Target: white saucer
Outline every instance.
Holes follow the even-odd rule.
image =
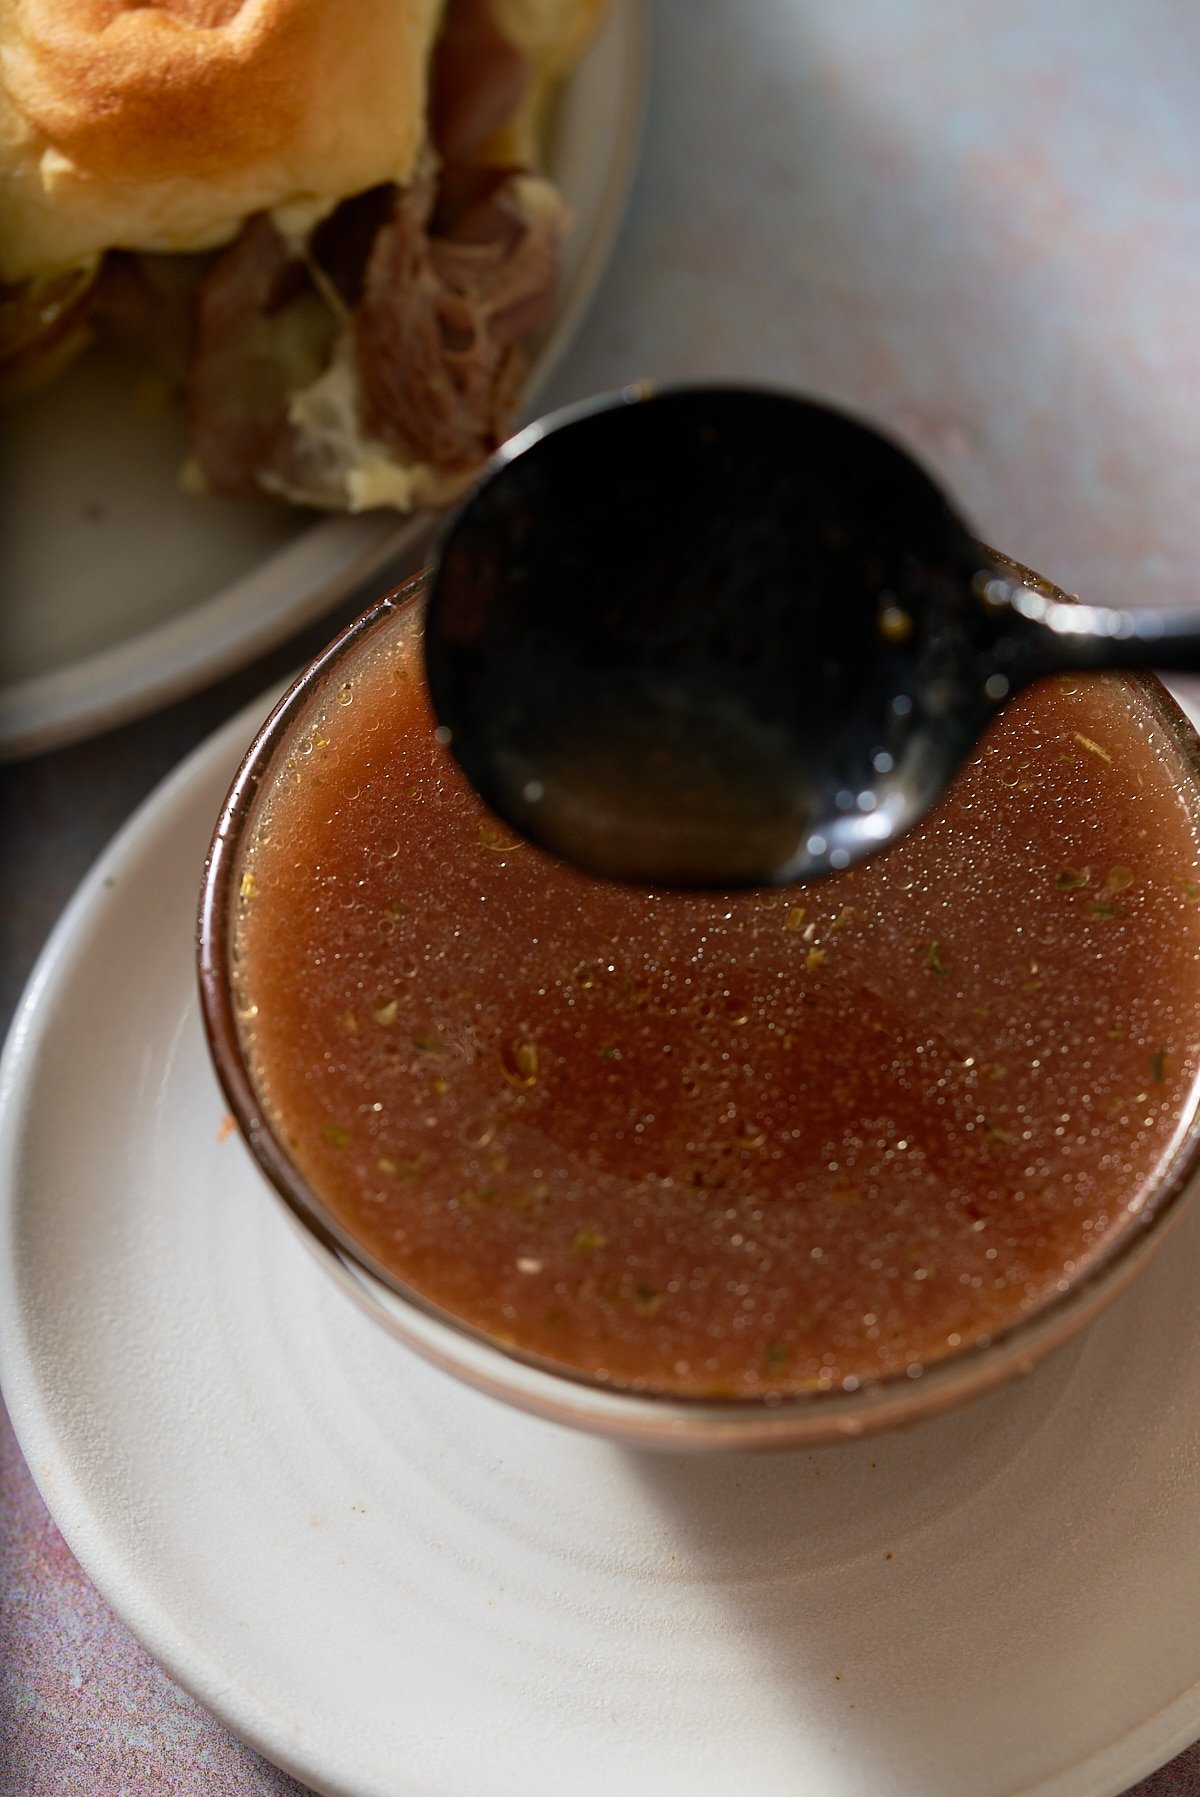
[[[1118,1792],[1200,1734],[1200,1211],[1194,1205],[1164,1251],[1100,1323],[1024,1382],[915,1431],[812,1454],[706,1459],[629,1452],[507,1410],[416,1360],[349,1305],[307,1253],[223,1122],[193,1000],[192,923],[206,835],[255,718],[245,713],[184,765],[130,823],[81,890],[52,936],[17,1017],[0,1076],[0,1368],[20,1443],[65,1538],[109,1602],[172,1675],[248,1742],[320,1791],[354,1797],[521,1797],[820,1792],[822,1797],[1098,1797]]]
[[[327,611],[382,569],[418,557],[431,523],[384,512],[323,520],[266,502],[197,501],[180,491],[177,475],[186,450],[181,416],[138,401],[146,382],[121,361],[92,356],[76,366],[62,382],[23,406],[8,429],[3,506],[5,608],[0,621],[0,761],[47,750],[143,715],[251,661]],[[527,406],[546,385],[581,322],[613,246],[636,160],[647,71],[647,48],[640,0],[614,0],[603,29],[563,92],[550,159],[551,171],[575,213],[555,320],[540,346],[523,392]]]

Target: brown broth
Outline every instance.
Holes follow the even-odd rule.
[[[806,889],[729,897],[640,891],[589,881],[516,840],[487,814],[431,734],[412,609],[379,632],[320,712],[310,711],[249,836],[236,931],[236,985],[247,1056],[276,1131],[308,1183],[352,1237],[407,1286],[468,1324],[522,1351],[627,1388],[745,1397],[858,1384],[932,1363],[1043,1308],[1136,1224],[1193,1108],[1200,1062],[1200,878],[1195,810],[1179,754],[1137,688],[1111,679],[1047,682],[1008,706],[936,815],[887,855]]]

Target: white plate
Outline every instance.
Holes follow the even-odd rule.
[[[247,663],[323,613],[386,565],[418,555],[430,523],[387,512],[322,520],[265,502],[197,501],[180,492],[176,477],[185,453],[182,419],[139,401],[139,382],[119,360],[86,359],[58,386],[23,406],[9,433],[3,488],[4,607],[0,625],[0,761],[49,749],[140,716]],[[549,164],[575,215],[555,321],[541,345],[523,393],[528,404],[548,381],[580,323],[610,253],[633,173],[648,63],[641,0],[614,0],[604,28],[563,93]]]
[[[0,1364],[15,1428],[65,1539],[107,1599],[173,1676],[246,1740],[321,1791],[355,1797],[519,1797],[659,1794],[854,1797],[1098,1797],[1117,1792],[1200,1734],[1200,1205],[1125,1297],[1092,1330],[1032,1376],[966,1411],[902,1434],[818,1453],[715,1460],[632,1452],[508,1411],[415,1359],[358,1313],[320,1272],[223,1122],[193,1000],[192,935],[196,890],[209,827],[253,720],[243,714],[180,769],[126,828],[65,913],[35,973],[0,1068]]]

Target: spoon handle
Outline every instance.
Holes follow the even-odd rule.
[[[1167,670],[1200,672],[1200,611],[1190,609],[1168,612],[1146,609],[1129,610],[1094,606],[1050,597],[1023,587],[1010,588],[1003,601],[1032,627],[1023,644],[1031,676],[1060,671],[1119,670]]]

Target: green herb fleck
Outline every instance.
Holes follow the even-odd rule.
[[[1090,868],[1086,867],[1079,868],[1067,866],[1060,870],[1055,880],[1056,889],[1062,891],[1071,891],[1083,888],[1089,884],[1091,877]]]
[[[939,942],[933,939],[925,948],[923,954],[923,967],[939,978],[945,978],[949,976],[949,970],[942,961]]]
[[[381,1156],[376,1163],[379,1171],[400,1182],[406,1182],[418,1178],[421,1165],[417,1162],[397,1162],[392,1156]]]
[[[329,1146],[339,1151],[347,1147],[352,1139],[351,1132],[348,1128],[334,1123],[329,1123],[323,1126],[322,1134]]]
[[[763,1355],[763,1368],[768,1375],[776,1375],[784,1371],[790,1363],[790,1351],[785,1343],[778,1341],[770,1341],[765,1344]]]
[[[1160,1083],[1164,1080],[1167,1062],[1167,1050],[1160,1047],[1151,1058],[1151,1078],[1153,1082]]]
[[[578,1231],[572,1243],[571,1252],[576,1255],[582,1255],[590,1253],[605,1245],[606,1238],[599,1230],[593,1227],[585,1227]]]
[[[1107,901],[1097,901],[1090,904],[1087,909],[1088,916],[1099,921],[1107,921],[1117,919],[1124,915],[1122,907]]]

